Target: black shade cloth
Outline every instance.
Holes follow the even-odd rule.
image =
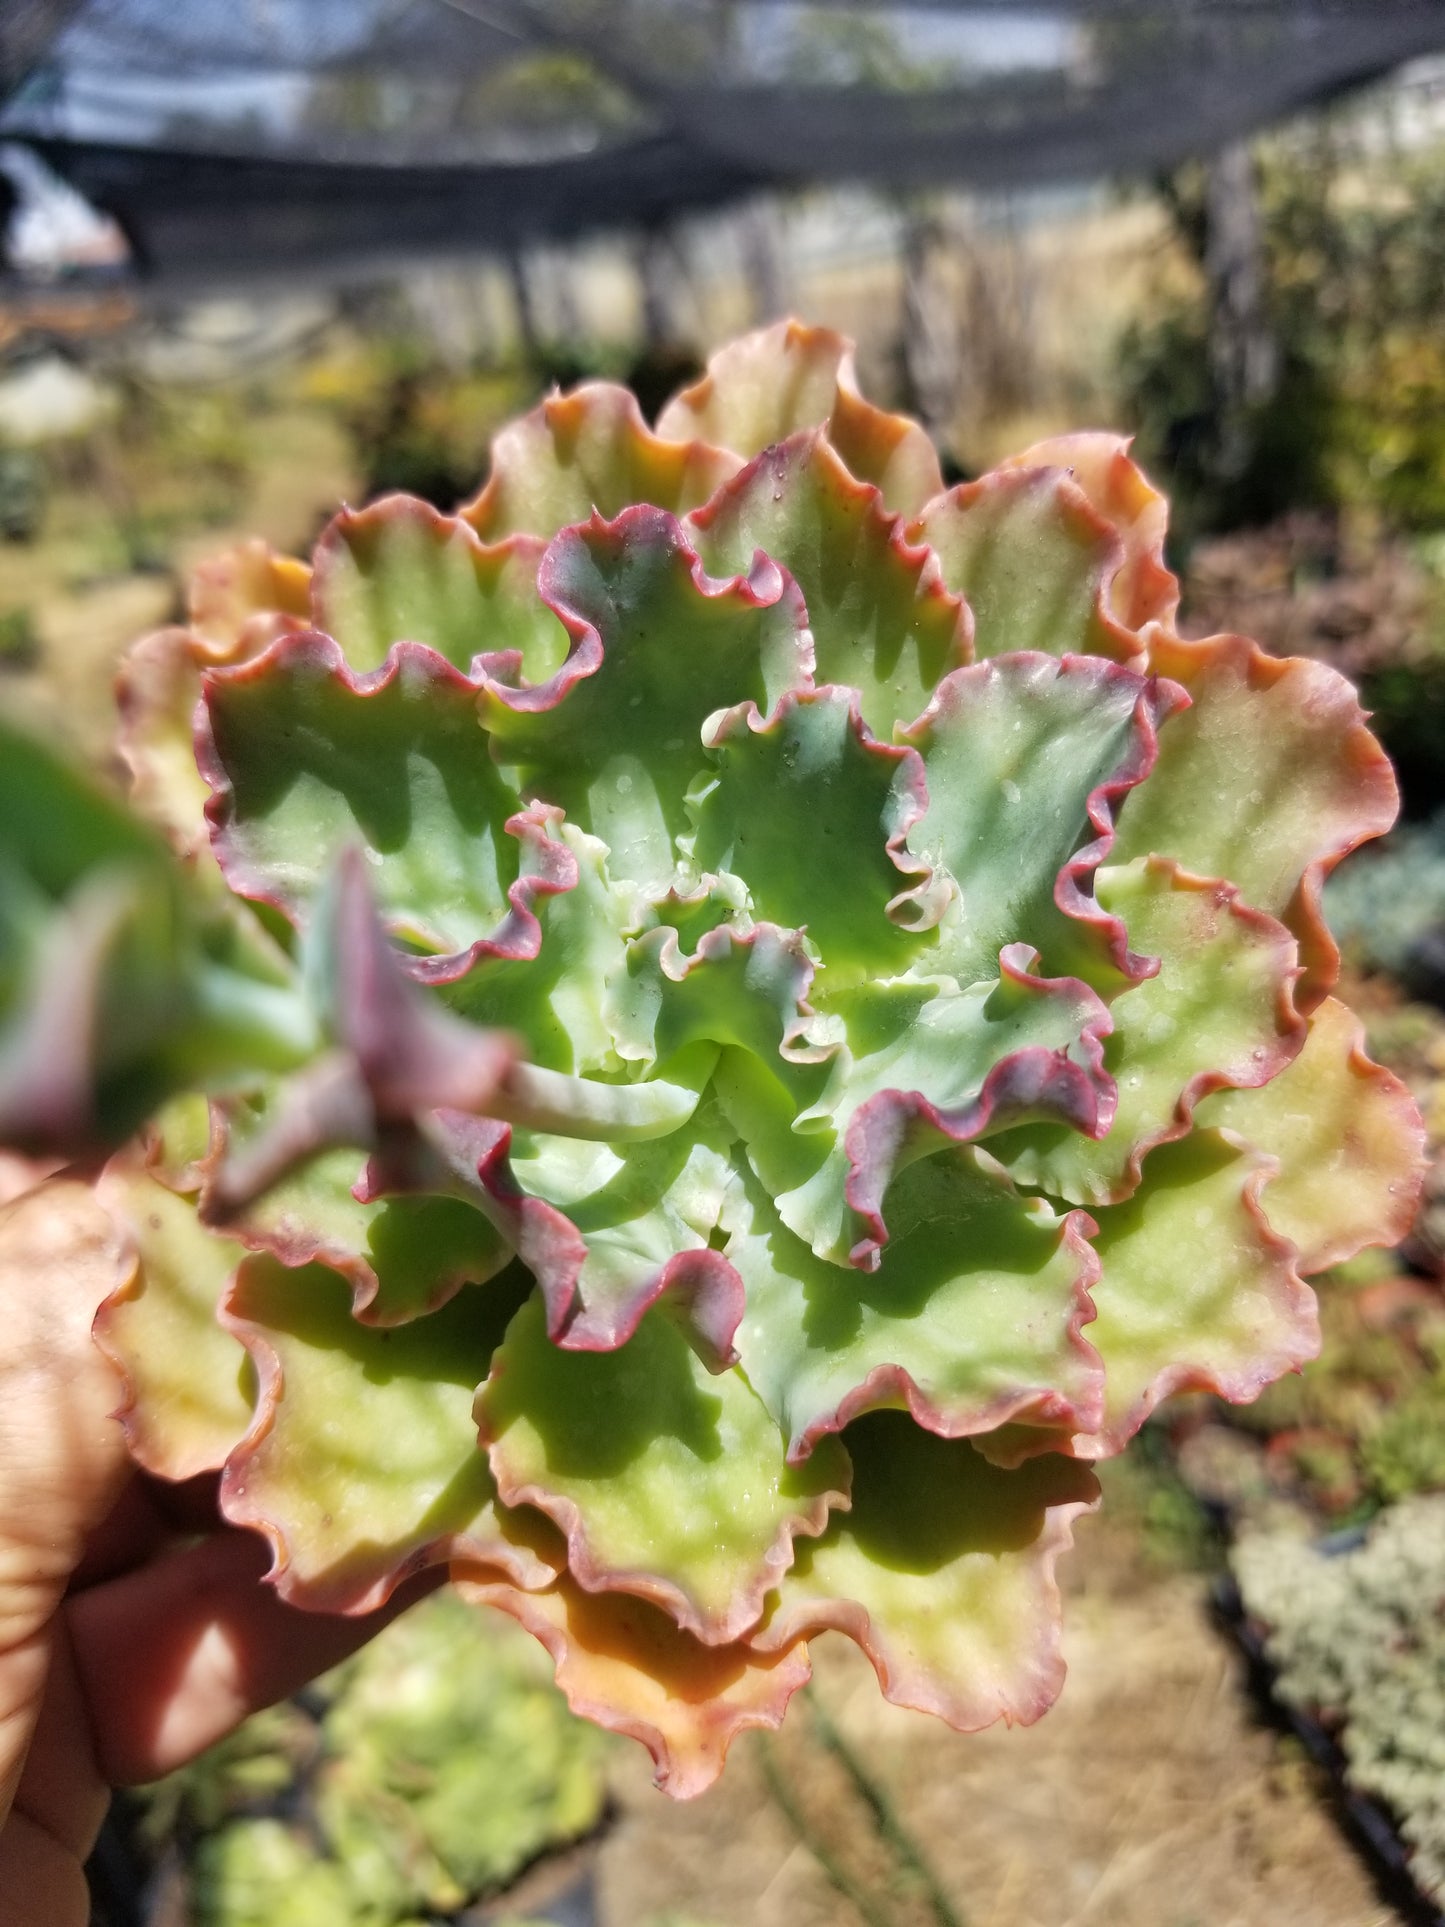
[[[168,282],[327,269],[655,224],[765,188],[852,181],[892,188],[1031,186],[1150,171],[1202,153],[1445,45],[1444,0],[863,0],[217,0],[0,0],[0,136],[27,141],[88,198],[120,218],[144,267]]]

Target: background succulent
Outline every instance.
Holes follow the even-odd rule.
[[[0,932],[0,1135],[23,1150],[114,1144],[152,1115],[101,1178],[132,1263],[97,1333],[126,1376],[131,1449],[165,1477],[220,1469],[224,1512],[270,1538],[276,1587],[296,1604],[358,1612],[432,1563],[542,1640],[575,1709],[645,1742],[675,1795],[708,1785],[739,1728],[777,1722],[823,1629],[856,1639],[890,1698],[968,1727],[1037,1717],[1061,1684],[1054,1563],[1096,1490],[1088,1462],[1118,1451],[1164,1394],[1191,1385],[1245,1400],[1318,1346],[1309,1273],[1406,1229],[1419,1183],[1420,1123],[1401,1084],[1365,1057],[1318,901],[1329,868],[1394,819],[1395,784],[1347,682],[1320,664],[1177,635],[1163,502],[1113,436],[1064,437],[949,491],[922,430],[863,401],[840,339],[788,323],[733,344],[648,427],[627,391],[598,383],[552,398],[496,438],[487,485],[453,517],[399,495],[334,519],[308,566],[252,546],[202,573],[187,624],[140,643],[122,674],[123,746],[138,806],[174,848],[18,740],[0,756],[0,851],[10,876]]]
[[[1445,1683],[1445,1497],[1413,1496],[1381,1515],[1360,1544],[1322,1549],[1287,1531],[1255,1532],[1241,1539],[1232,1556],[1247,1612],[1265,1631],[1267,1653],[1278,1670],[1276,1689],[1288,1702],[1327,1724],[1340,1740],[1350,1784],[1386,1803],[1398,1817],[1410,1854],[1411,1873],[1426,1895],[1445,1898],[1445,1811],[1440,1792],[1445,1756],[1440,1700]]]
[[[263,1712],[199,1761],[146,1790],[140,1830],[153,1850],[177,1841],[189,1876],[181,1884],[196,1927],[247,1927],[266,1920],[315,1927],[339,1920],[375,1927],[447,1916],[511,1883],[543,1849],[564,1847],[595,1830],[605,1815],[604,1740],[596,1730],[572,1719],[545,1675],[546,1660],[523,1635],[499,1639],[455,1595],[443,1591],[392,1623],[370,1647],[311,1686],[304,1707],[290,1704]]]

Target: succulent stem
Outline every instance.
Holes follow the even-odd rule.
[[[606,1084],[551,1071],[529,1064],[518,1064],[511,1072],[493,1108],[497,1117],[526,1128],[582,1139],[633,1143],[668,1135],[686,1123],[698,1104],[700,1092],[687,1084],[657,1080],[631,1085]]]
[[[195,1024],[201,1040],[199,1047],[204,1065],[213,1072],[217,1064],[230,1060],[250,1073],[295,1070],[315,1057],[319,1040],[316,1022],[304,999],[291,987],[266,983],[249,974],[214,964],[194,974]]]

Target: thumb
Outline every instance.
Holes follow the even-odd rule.
[[[85,1185],[62,1180],[43,1185],[0,1210],[0,1822],[10,1809],[38,1713],[51,1654],[52,1621],[88,1534],[106,1516],[129,1473],[120,1425],[110,1416],[119,1401],[119,1382],[89,1335],[98,1304],[123,1280],[127,1267],[110,1221]]]

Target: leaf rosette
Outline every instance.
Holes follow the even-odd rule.
[[[399,496],[336,517],[308,566],[250,548],[208,571],[184,628],[140,644],[123,675],[124,746],[138,806],[178,855],[96,797],[67,854],[35,807],[8,816],[0,856],[19,879],[0,925],[0,1123],[25,1148],[119,1139],[137,1120],[115,1094],[123,1072],[157,1114],[101,1179],[135,1260],[97,1331],[128,1382],[124,1420],[136,1458],[162,1476],[220,1471],[223,1509],[270,1539],[275,1585],[297,1605],[361,1612],[430,1564],[537,1635],[578,1711],[644,1741],[674,1794],[707,1786],[737,1730],[778,1722],[823,1630],[857,1641],[889,1698],[969,1728],[1039,1716],[1061,1684],[1055,1562],[1096,1491],[1089,1461],[1119,1451],[1161,1397],[1184,1386],[1245,1400],[1317,1347],[1309,1273],[1406,1229],[1421,1175],[1421,1126],[1404,1088],[1365,1056],[1319,905],[1327,871],[1394,819],[1395,783],[1346,682],[1317,662],[1273,660],[1239,637],[1179,638],[1162,500],[1113,436],[1063,437],[952,490],[919,428],[864,401],[841,339],[789,323],[728,347],[649,429],[624,391],[597,383],[549,400],[497,439],[487,486],[453,517]],[[135,997],[186,1018],[184,1049],[159,1018],[118,1058],[106,1012]]]

